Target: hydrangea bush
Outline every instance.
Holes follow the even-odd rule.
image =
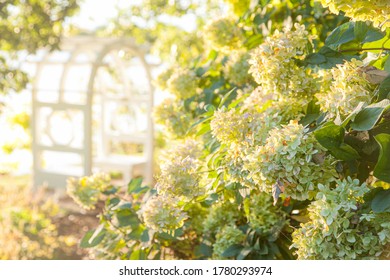
[[[128,259],[380,259],[389,247],[390,229],[389,211],[390,157],[389,31],[383,15],[388,13],[388,5],[382,5],[385,1],[352,1],[349,5],[337,1],[297,1],[287,4],[275,0],[256,5],[247,1],[227,1],[232,13],[212,20],[200,31],[208,50],[192,64],[169,68],[159,76],[157,84],[173,95],[155,108],[154,117],[163,128],[168,142],[159,161],[160,169],[154,186],[143,186],[140,179],[133,179],[126,187],[103,187],[70,180],[69,191],[76,200],[88,207],[100,199],[105,201],[100,227],[85,236],[83,247],[92,247],[97,257]],[[364,9],[374,3],[378,9],[374,15]],[[347,17],[339,15],[339,11],[345,12]],[[88,199],[82,197],[87,192]]]

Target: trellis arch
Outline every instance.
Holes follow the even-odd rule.
[[[144,179],[150,183],[152,179],[153,145],[153,124],[151,114],[153,103],[153,88],[151,82],[150,67],[145,58],[145,50],[135,44],[133,40],[113,38],[99,38],[88,36],[81,36],[72,38],[64,39],[58,52],[41,51],[28,61],[36,65],[32,89],[32,139],[34,186],[45,184],[52,187],[64,186],[68,177],[77,177],[89,175],[95,170],[116,170],[122,172],[124,181],[130,180],[133,167],[138,166]],[[115,149],[115,145],[124,145],[124,143],[135,145],[137,153],[119,154]],[[122,108],[122,125],[119,129],[120,120],[115,123],[115,117],[118,112],[115,108]]]

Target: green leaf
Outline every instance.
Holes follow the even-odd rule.
[[[375,48],[390,48],[390,39],[389,41],[390,35],[390,29],[387,29],[386,31],[386,35],[381,38],[381,39],[374,41],[367,41],[362,47],[366,49]],[[375,52],[379,52],[382,50],[379,50]]]
[[[378,161],[374,169],[374,176],[379,179],[388,183],[390,183],[390,134],[388,134],[382,133],[384,134],[379,134],[373,137],[375,138],[375,139],[378,143],[380,147],[380,152]]]
[[[346,127],[348,123],[352,120],[354,120],[355,116],[360,112],[365,104],[364,102],[359,102],[358,106],[356,106],[354,110],[350,113],[342,123],[341,125],[342,127]]]
[[[217,58],[218,54],[218,52],[214,50],[211,50],[208,56],[207,60],[215,60]]]
[[[262,43],[263,39],[263,35],[261,34],[255,34],[251,36],[244,42],[244,45],[249,49],[251,49],[257,46]]]
[[[351,124],[351,128],[357,131],[367,131],[373,128],[377,122],[378,122],[382,115],[384,111],[390,108],[390,100],[386,99],[384,99],[378,103],[372,104],[366,107],[359,112],[354,119],[353,123]]]
[[[134,178],[136,179],[132,179],[128,184],[128,188],[127,190],[130,195],[132,193],[135,192],[141,188],[142,182],[143,179],[141,178]]]
[[[132,252],[130,256],[130,260],[144,260],[146,259],[146,255],[144,250],[140,249],[138,250],[136,250]]]
[[[354,235],[353,234],[349,234],[348,236],[347,234],[347,241],[351,243],[357,242],[356,241],[356,239]]]
[[[97,246],[103,239],[106,233],[106,231],[103,226],[104,225],[100,225],[96,230],[89,230],[84,236],[80,242],[80,247],[83,248],[89,248]]]
[[[121,227],[125,227],[129,226],[136,227],[138,226],[140,222],[136,213],[135,213],[130,209],[120,209],[120,210],[116,212],[116,217],[118,221],[118,226]]]
[[[174,237],[176,238],[181,237],[184,233],[183,229],[181,228],[179,228],[175,230],[174,233]]]
[[[233,96],[232,95],[232,93],[234,93],[235,93],[236,89],[237,88],[233,88],[233,89],[226,93],[221,100],[218,106],[218,108],[220,108],[224,105],[225,105],[226,102],[230,100],[228,99],[233,99],[230,97],[233,97],[234,97],[234,94],[233,95]]]
[[[270,252],[269,251],[268,247],[266,243],[263,243],[259,249],[259,254],[262,255],[266,255]]]
[[[205,134],[210,131],[211,131],[210,123],[208,122],[204,122],[206,123],[201,124],[198,131],[197,130],[196,136],[200,136]]]
[[[243,246],[238,244],[234,244],[229,247],[223,252],[221,256],[226,258],[233,257],[237,256],[241,251],[243,248]]]
[[[145,229],[142,234],[140,238],[141,242],[148,242],[150,240],[149,235],[149,230],[147,229]]]
[[[237,257],[237,260],[242,260],[246,258],[253,250],[253,248],[251,247],[246,247],[242,249]]]
[[[115,197],[111,199],[108,199],[106,202],[106,204],[108,208],[112,208],[119,204],[120,200],[119,198]]]
[[[325,45],[330,47],[331,48],[335,49],[342,44],[353,41],[355,39],[354,24],[353,22],[347,22],[338,27],[332,31],[330,35],[326,38],[325,43]]]
[[[331,150],[340,146],[343,142],[345,131],[343,127],[335,125],[334,123],[329,123],[314,132],[314,135],[318,142],[325,148],[329,150]]]
[[[213,251],[212,247],[207,245],[203,243],[199,244],[201,245],[195,247],[195,256],[198,257],[211,257],[213,252]]]
[[[213,105],[209,104],[207,104],[206,106],[205,104],[204,110],[208,112],[214,112],[215,111],[215,107]]]
[[[335,65],[344,63],[345,60],[349,60],[354,56],[345,55],[326,46],[325,46],[320,49],[318,53],[313,53],[308,55],[302,63],[306,66],[313,67],[317,67],[317,66],[323,69],[329,69],[334,67]]]
[[[158,238],[160,238],[164,240],[168,240],[171,241],[176,240],[176,238],[168,233],[164,232],[160,232],[159,234],[158,232]]]
[[[384,70],[389,73],[390,73],[390,55],[387,55],[385,59],[384,58],[383,70]],[[390,74],[389,77],[387,78],[390,78]]]
[[[379,124],[373,128],[370,132],[373,135],[375,135],[383,133],[388,133],[390,130],[390,119],[385,119],[385,120],[380,122],[380,124]]]
[[[354,30],[355,38],[358,41],[362,43],[366,43],[370,42],[377,41],[383,38],[386,34],[385,32],[381,32],[380,30],[369,25],[365,22],[361,22],[357,21],[359,22],[355,22]]]
[[[132,230],[130,234],[127,235],[127,237],[133,240],[140,240],[143,233],[144,233],[144,229],[141,227],[136,227],[136,228]]]
[[[332,31],[325,41],[325,45],[333,49],[338,50],[355,49],[359,49],[366,43],[375,42],[380,40],[386,36],[386,32],[381,32],[380,30],[369,25],[365,22],[347,22],[338,27]]]
[[[390,99],[390,74],[379,86],[377,94],[378,95],[378,99],[381,100],[388,98]]]
[[[314,135],[318,142],[325,148],[330,151],[331,154],[338,159],[346,161],[352,160],[360,158],[360,157],[357,151],[349,145],[344,143],[344,139],[345,131],[343,127],[336,125],[332,123],[328,123],[328,124],[314,132]]]
[[[338,147],[330,151],[332,155],[338,159],[342,160],[347,161],[358,159],[360,158],[360,155],[359,154],[354,148],[347,144],[343,143]]]
[[[374,212],[377,213],[390,212],[390,190],[380,190],[375,196],[371,203],[371,207]]]

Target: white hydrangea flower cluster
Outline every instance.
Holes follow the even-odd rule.
[[[187,99],[197,94],[198,82],[198,78],[194,72],[188,69],[179,69],[174,71],[167,82],[167,87],[170,92],[180,99]]]
[[[241,16],[246,12],[248,11],[251,1],[249,0],[225,0],[229,6],[230,10],[237,16]]]
[[[273,94],[278,100],[288,97],[296,97],[303,98],[312,96],[316,90],[316,84],[308,69],[303,68],[298,66],[294,59],[304,56],[307,44],[311,43],[312,37],[305,29],[304,25],[294,24],[295,30],[286,29],[282,32],[277,31],[271,36],[266,38],[264,43],[252,51],[250,62],[250,72],[253,76],[255,80],[263,89],[266,94]]]
[[[250,66],[248,60],[250,59],[250,55],[247,51],[243,50],[238,50],[230,53],[229,58],[225,65],[223,69],[225,77],[232,83],[238,86],[243,86],[252,82],[252,76],[248,72]]]
[[[174,197],[161,195],[150,197],[138,213],[141,215],[147,227],[160,232],[162,231],[169,232],[181,227],[187,218],[187,214],[183,210],[181,206],[179,206],[179,199]]]
[[[340,0],[321,0],[322,5],[329,8],[332,13],[339,14],[339,11],[343,11],[345,15],[355,21],[371,21],[375,27],[381,27],[383,30],[390,26],[389,13],[390,15],[390,5],[388,0],[352,0],[348,1]]]
[[[162,90],[166,90],[168,89],[168,85],[167,84],[169,79],[172,75],[174,72],[174,68],[172,67],[166,69],[159,74],[154,82],[157,87]]]
[[[205,26],[203,31],[206,42],[214,49],[223,52],[229,52],[233,50],[241,48],[243,39],[243,35],[241,29],[237,25],[234,19],[227,16],[218,18],[212,21]]]
[[[172,138],[183,138],[186,134],[191,125],[193,118],[188,111],[187,113],[184,108],[175,100],[170,98],[165,98],[158,106],[154,107],[153,116],[156,123],[162,125],[166,130]]]
[[[222,143],[226,145],[236,144],[240,143],[242,147],[246,147],[262,145],[268,136],[269,131],[274,128],[278,127],[292,119],[298,119],[303,115],[300,111],[304,107],[296,105],[300,102],[295,103],[286,101],[271,101],[268,105],[262,106],[255,103],[246,103],[239,109],[233,108],[229,110],[223,108],[215,111],[214,116],[210,124],[212,135]]]
[[[251,171],[245,168],[248,165],[252,165],[249,159],[255,152],[256,147],[264,145],[271,130],[289,122],[292,119],[299,119],[304,115],[301,108],[304,108],[299,99],[283,100],[279,101],[271,100],[263,94],[261,87],[253,91],[248,98],[245,99],[239,110],[234,108],[227,111],[223,109],[215,111],[213,120],[210,125],[213,136],[226,146],[223,163],[221,167],[225,169],[228,180],[242,184],[244,186],[251,188],[256,185],[251,175]]]
[[[90,176],[81,177],[79,179],[72,177],[67,180],[67,192],[74,200],[78,204],[85,209],[89,210],[94,208],[99,199],[101,192],[107,190],[111,183],[111,179],[109,175],[104,173],[97,173]]]
[[[257,230],[255,231],[263,236],[271,234],[274,236],[278,236],[283,227],[287,224],[286,213],[279,208],[273,205],[272,196],[267,193],[262,192],[258,193],[254,193],[244,200],[244,210],[250,227]]]
[[[286,196],[290,196],[295,199],[300,200],[312,199],[315,195],[317,191],[317,182],[327,183],[334,180],[335,172],[331,164],[330,157],[325,156],[325,150],[316,140],[312,134],[308,134],[306,129],[296,121],[290,121],[290,124],[271,130],[265,144],[256,148],[253,153],[247,156],[247,161],[246,168],[250,173],[254,181],[265,191],[271,192],[276,184],[280,186]],[[317,157],[322,158],[321,163],[317,163]]]
[[[203,186],[200,183],[202,176],[199,170],[201,163],[199,159],[201,152],[200,144],[196,141],[188,138],[187,140],[173,148],[168,150],[162,155],[160,169],[161,167],[161,175],[158,177],[156,187],[159,194],[160,194],[178,197],[185,201],[189,201],[198,196],[204,194],[205,190]]]
[[[318,184],[319,191],[314,202],[308,207],[310,220],[299,229],[293,232],[293,243],[292,247],[297,249],[295,252],[299,259],[375,259],[382,253],[385,244],[390,241],[389,222],[380,226],[369,221],[374,218],[374,214],[363,214],[360,205],[364,202],[363,197],[370,190],[365,183],[360,184],[359,180],[349,178],[336,181],[336,187],[332,188],[328,185]]]
[[[305,115],[303,111],[307,104],[307,100],[299,98],[285,98],[278,100],[274,100],[274,95],[267,93],[262,87],[258,87],[252,91],[250,95],[243,101],[242,110],[251,111],[263,112],[264,115],[271,115],[280,118],[280,123],[287,123],[293,119],[298,120]]]
[[[244,146],[237,143],[232,143],[226,151],[221,168],[224,168],[226,176],[226,180],[232,182],[239,183],[243,186],[248,188],[252,188],[256,184],[250,176],[250,172],[244,169],[246,159],[246,155],[250,153],[253,148]]]
[[[218,139],[222,143],[227,144],[231,142],[241,141],[244,137],[248,127],[248,123],[251,121],[251,117],[249,114],[243,115],[236,111],[236,109],[226,110],[224,108],[215,111],[214,116],[210,124],[211,130],[214,137]]]
[[[365,79],[364,75],[360,69],[363,65],[363,63],[353,58],[351,61],[347,61],[343,64],[337,66],[328,71],[322,71],[319,73],[322,77],[322,85],[320,93],[316,94],[321,110],[328,113],[328,117],[331,118],[344,117],[351,113],[357,106],[361,102],[368,104],[372,98],[371,93],[370,83]]]
[[[226,225],[226,226],[222,228],[222,230],[218,232],[216,236],[216,240],[213,246],[213,257],[219,259],[223,258],[222,254],[231,246],[237,244],[241,244],[244,242],[245,238],[245,234],[239,229],[236,226],[232,225]]]

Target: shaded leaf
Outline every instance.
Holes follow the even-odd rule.
[[[141,188],[142,182],[142,178],[134,178],[136,179],[132,179],[128,184],[128,190],[127,188],[128,193],[132,193],[135,192]]]
[[[280,195],[281,194],[284,192],[285,188],[282,182],[278,180],[277,181],[272,187],[272,195],[274,200],[273,205],[277,205],[276,204]]]
[[[318,142],[325,148],[329,150],[339,147],[343,142],[345,131],[343,127],[339,126],[336,125],[332,123],[329,123],[314,132],[314,135]]]
[[[246,258],[253,250],[253,248],[251,247],[246,247],[242,249],[237,257],[237,260],[242,260]]]
[[[149,235],[149,230],[147,229],[145,229],[142,234],[140,238],[141,242],[148,242],[150,240]]]
[[[331,154],[338,159],[346,161],[357,159],[360,157],[357,151],[349,145],[344,143],[344,139],[345,131],[342,126],[338,126],[332,123],[328,123],[328,124],[314,132],[314,135],[318,142],[325,148],[330,151]]]
[[[332,31],[325,41],[325,45],[335,49],[342,44],[353,41],[355,39],[354,24],[353,22],[347,22],[338,27]]]
[[[374,212],[377,213],[390,212],[390,190],[380,190],[375,196],[371,203],[371,207]]]
[[[358,131],[366,131],[372,129],[379,120],[381,117],[384,111],[390,108],[390,100],[388,99],[384,99],[378,103],[372,104],[366,107],[359,112],[354,119],[354,120],[351,124],[351,128]]]
[[[225,258],[233,257],[237,256],[241,251],[243,248],[243,246],[238,244],[233,244],[235,245],[232,245],[228,248],[222,253],[222,257],[227,257]]]
[[[213,248],[212,247],[207,245],[203,243],[199,244],[201,245],[195,247],[195,256],[200,257],[211,257],[213,252]]]
[[[379,179],[388,183],[390,183],[390,134],[388,134],[382,133],[384,134],[379,134],[373,137],[375,138],[375,139],[378,143],[380,147],[380,152],[378,161],[374,169],[374,176]]]
[[[388,98],[390,98],[390,74],[380,85],[378,89],[377,96],[378,94],[378,99],[381,100]]]
[[[97,246],[103,239],[105,235],[106,231],[103,226],[104,225],[100,225],[96,230],[90,230],[85,234],[80,243],[80,247],[83,248],[89,248]]]
[[[117,210],[116,217],[118,221],[118,226],[120,227],[124,227],[129,226],[136,227],[138,226],[140,222],[136,213],[135,213],[130,209],[122,209],[118,211]]]

